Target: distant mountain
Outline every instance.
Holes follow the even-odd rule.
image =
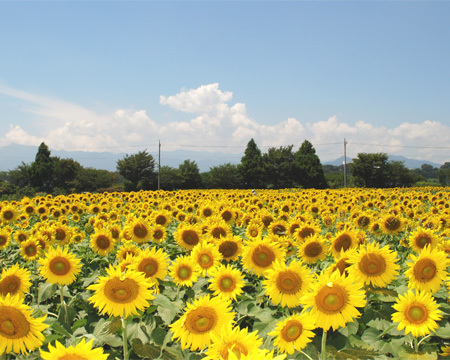
[[[211,167],[222,165],[228,163],[238,165],[245,153],[232,154],[228,153],[186,150],[184,149],[168,151],[161,148],[161,166],[168,166],[176,168],[186,160],[190,160],[196,162],[201,172],[209,171]],[[121,159],[126,156],[126,153],[75,151],[54,150],[50,149],[52,156],[58,156],[62,158],[70,158],[76,160],[84,167],[88,167],[112,171],[116,170],[117,160]],[[29,164],[34,161],[39,146],[12,145],[0,147],[0,171],[6,171],[13,170],[23,162]],[[413,169],[420,168],[422,164],[428,164],[434,167],[440,168],[441,164],[431,162],[424,160],[409,159],[405,157],[389,155],[389,160],[399,161],[403,161],[406,167]],[[338,166],[343,164],[343,156],[333,161],[321,162],[325,165],[333,165]],[[147,150],[154,158],[156,163],[158,163],[158,152]],[[347,163],[351,163],[352,159],[347,156]],[[129,153],[130,155],[138,151],[138,150]]]
[[[388,161],[399,161],[403,162],[406,167],[412,169],[419,168],[424,164],[428,164],[434,167],[439,168],[441,167],[441,164],[436,163],[425,160],[422,160],[410,159],[402,156],[390,155]],[[331,165],[338,166],[343,165],[344,159],[343,155],[342,157],[332,161],[323,162],[322,164],[325,165]],[[352,159],[349,157],[346,158],[347,164],[351,163]]]
[[[167,151],[161,150],[161,166],[168,166],[176,168],[186,160],[190,160],[196,162],[201,172],[209,171],[210,167],[221,165],[228,163],[234,164],[238,164],[244,154],[233,154],[217,152],[213,153],[188,150],[179,150]],[[51,150],[51,156],[57,156],[61,158],[70,158],[76,160],[84,167],[90,167],[98,169],[103,169],[111,171],[116,171],[117,160],[121,159],[126,156],[126,153],[98,152],[79,151]],[[0,171],[6,171],[13,170],[23,162],[29,164],[34,161],[39,146],[12,145],[0,147]],[[152,152],[147,150],[154,158],[157,165],[159,155],[157,151]],[[129,155],[133,154],[135,152],[130,152]]]

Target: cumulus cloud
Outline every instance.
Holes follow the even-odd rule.
[[[9,129],[0,139],[0,144],[28,144],[37,145],[44,140],[51,149],[129,152],[139,150],[139,146],[149,149],[160,139],[163,145],[169,145],[171,150],[188,146],[193,147],[200,151],[219,151],[239,153],[244,151],[249,140],[253,138],[264,153],[270,147],[294,145],[294,151],[306,139],[312,143],[322,161],[333,160],[343,155],[343,143],[344,137],[348,142],[347,151],[348,157],[355,157],[358,152],[384,152],[443,163],[450,160],[444,157],[439,146],[446,147],[450,142],[450,127],[436,121],[425,120],[420,123],[405,122],[396,127],[390,128],[361,121],[350,124],[335,116],[313,123],[304,122],[295,118],[281,119],[271,124],[262,124],[250,117],[244,103],[232,103],[233,95],[232,91],[222,91],[217,83],[199,86],[195,89],[183,89],[177,94],[160,96],[160,104],[192,116],[186,121],[155,122],[145,109],[113,109],[108,113],[100,113],[66,101],[32,94],[0,86],[0,93],[21,100],[26,104],[25,111],[44,123],[40,128],[39,133],[34,133],[23,124],[10,124]]]

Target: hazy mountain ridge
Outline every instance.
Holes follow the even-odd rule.
[[[199,167],[201,172],[206,172],[212,167],[228,163],[235,164],[239,164],[244,153],[235,154],[218,152],[204,152],[188,150],[181,150],[165,151],[161,150],[161,166],[177,167],[186,160],[195,161]],[[63,158],[71,158],[77,161],[83,166],[112,171],[116,171],[116,164],[118,160],[124,157],[126,153],[98,152],[76,151],[54,150],[50,149],[52,156],[57,156]],[[38,148],[38,146],[12,145],[0,147],[0,171],[6,171],[13,170],[23,162],[28,164],[34,161]],[[405,166],[412,169],[416,168],[420,168],[422,164],[428,164],[438,168],[442,165],[440,164],[424,160],[409,159],[405,157],[389,155],[389,160],[398,161],[403,161]],[[338,166],[343,164],[344,156],[332,161],[321,161],[325,165],[333,165]],[[158,163],[158,152],[146,150],[154,157],[156,164]],[[347,163],[352,163],[351,158],[347,157]],[[137,152],[137,151],[127,153],[129,154]]]

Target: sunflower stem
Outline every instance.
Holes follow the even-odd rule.
[[[418,342],[417,347],[419,347],[422,342],[426,339],[432,336],[432,334],[429,334],[425,336]]]
[[[128,346],[127,333],[127,318],[123,317],[121,319],[122,323],[123,333],[122,332],[123,342],[123,352],[124,360],[129,360]]]
[[[324,330],[323,333],[321,345],[321,360],[325,360],[327,359],[326,346],[327,335],[327,331]]]
[[[60,293],[61,307],[64,303],[64,298],[63,289],[63,285],[59,284]]]
[[[299,352],[310,360],[313,360],[310,356],[303,351],[301,351]]]
[[[417,354],[419,351],[419,344],[417,338],[418,337],[414,337],[414,350]]]

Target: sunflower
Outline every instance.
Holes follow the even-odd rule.
[[[38,260],[38,261],[41,266],[39,270],[41,275],[49,282],[53,284],[68,285],[74,281],[81,268],[80,259],[76,258],[74,254],[68,252],[68,248],[62,249],[57,247],[55,248],[49,248],[44,257]]]
[[[120,266],[113,267],[111,264],[107,270],[107,276],[100,276],[97,283],[89,286],[88,289],[96,292],[88,299],[96,308],[97,306],[102,314],[108,313],[108,315],[113,316],[126,318],[130,315],[138,315],[138,310],[142,311],[150,305],[149,301],[155,298],[150,288],[153,286],[153,282],[145,277],[144,273],[128,270],[122,273]]]
[[[178,227],[174,234],[174,238],[179,246],[187,250],[191,250],[201,241],[202,237],[202,230],[200,224],[195,224],[181,223]]]
[[[2,250],[8,247],[11,241],[11,232],[9,231],[5,228],[1,228],[0,231],[0,250]]]
[[[331,249],[334,256],[336,258],[340,256],[342,251],[347,251],[356,248],[358,244],[358,239],[355,232],[351,229],[346,228],[338,232],[332,240]]]
[[[0,213],[0,219],[3,224],[8,224],[14,222],[18,216],[18,214],[17,209],[13,206],[9,205],[5,205],[7,206],[2,207]]]
[[[440,351],[442,352],[437,355],[440,355],[442,357],[450,357],[450,346],[448,345],[444,346],[442,346]]]
[[[353,221],[356,226],[361,229],[367,230],[370,226],[373,220],[372,219],[371,215],[365,212],[364,212],[360,214],[353,220]]]
[[[408,268],[405,274],[409,280],[408,287],[413,289],[431,292],[434,293],[440,289],[442,283],[444,282],[448,275],[447,268],[449,261],[445,253],[436,249],[431,249],[427,246],[422,250],[418,256],[411,254],[410,256],[411,262],[408,262]]]
[[[29,238],[29,232],[23,229],[16,229],[13,234],[13,238],[18,245],[25,241]]]
[[[287,306],[287,307],[292,308],[300,305],[300,298],[308,291],[311,286],[313,278],[308,268],[297,261],[292,261],[288,266],[283,262],[275,260],[273,268],[266,271],[264,275],[266,279],[262,282],[266,295],[268,295],[272,303],[276,305],[280,304],[283,307]]]
[[[167,273],[168,261],[168,257],[166,253],[161,249],[152,248],[151,250],[147,248],[148,249],[143,250],[138,257],[134,258],[133,262],[128,268],[134,270],[144,273],[146,278],[150,279],[151,281],[155,282],[159,279],[163,280]]]
[[[53,242],[52,244],[55,244],[59,246],[63,246],[69,244],[71,240],[72,234],[73,232],[69,226],[64,225],[60,223],[57,223],[52,226],[53,238],[52,236]]]
[[[231,225],[229,224],[221,218],[219,217],[211,217],[206,222],[207,226],[206,228],[207,230],[205,235],[210,238],[217,239],[219,239],[223,237],[227,237],[231,232]]]
[[[236,218],[236,213],[232,207],[226,206],[219,211],[219,216],[225,221],[229,224],[233,224],[235,222]]]
[[[237,296],[243,293],[242,287],[245,286],[245,282],[243,274],[237,269],[228,264],[227,266],[223,265],[211,271],[210,276],[208,280],[210,284],[209,289],[215,293],[212,293],[216,296],[223,296],[229,299],[236,301],[236,296]]]
[[[31,276],[30,272],[26,269],[18,267],[20,266],[17,263],[7,269],[3,269],[0,279],[0,295],[5,297],[8,293],[12,296],[17,295],[24,297],[29,290],[31,286],[30,278]]]
[[[396,251],[392,251],[388,246],[380,247],[379,243],[368,243],[367,245],[360,247],[357,251],[348,253],[349,262],[352,264],[348,269],[348,275],[355,277],[356,281],[361,281],[368,285],[370,284],[376,287],[384,287],[392,282],[398,274],[398,271],[400,267],[396,262],[398,260]]]
[[[320,260],[321,261],[325,259],[329,252],[329,246],[322,237],[318,233],[308,237],[302,242],[298,246],[297,251],[297,255],[299,259],[306,263],[313,264]]]
[[[398,330],[405,329],[405,333],[407,334],[411,333],[414,337],[425,336],[438,329],[439,325],[435,322],[442,318],[441,312],[438,305],[430,293],[426,292],[414,292],[410,289],[404,296],[400,295],[399,296],[396,303],[392,307],[397,311],[392,314],[392,321],[398,323]]]
[[[39,258],[41,254],[42,250],[41,246],[39,241],[33,238],[26,241],[22,243],[21,244],[20,249],[21,247],[21,256],[27,261],[33,261]]]
[[[321,228],[313,223],[307,222],[308,223],[303,223],[295,230],[294,235],[295,237],[299,243],[306,239],[306,238],[315,234],[319,234],[321,232]]]
[[[104,256],[108,254],[114,250],[115,243],[109,231],[105,229],[100,230],[95,230],[94,234],[90,238],[90,245],[93,250],[100,255]]]
[[[246,235],[247,239],[252,240],[262,236],[264,226],[259,220],[253,219],[252,218],[246,228]]]
[[[223,260],[227,261],[227,262],[236,260],[242,251],[242,240],[240,236],[236,235],[229,234],[228,236],[218,239],[216,243],[219,252],[222,256]]]
[[[146,221],[141,218],[132,219],[125,227],[123,231],[130,236],[130,240],[132,240],[139,244],[148,242],[151,238],[151,231],[150,227]]]
[[[167,235],[167,231],[165,226],[158,224],[151,226],[151,240],[156,243],[162,243],[165,239]]]
[[[56,341],[53,347],[50,343],[48,347],[49,351],[48,352],[41,350],[40,351],[41,358],[44,360],[64,360],[68,359],[89,360],[105,360],[108,358],[108,354],[104,354],[103,350],[104,349],[100,347],[92,349],[93,345],[94,339],[92,339],[86,343],[84,337],[78,344],[74,346],[72,345],[67,348],[63,346],[60,342]]]
[[[173,333],[172,340],[176,339],[181,342],[181,349],[189,348],[193,351],[198,350],[202,350],[211,344],[211,336],[213,333],[216,337],[220,337],[222,328],[227,324],[233,320],[234,315],[230,306],[230,302],[222,297],[211,297],[207,294],[194,300],[194,302],[186,304],[187,308],[184,314],[176,321],[170,325],[171,330]]]
[[[275,242],[268,238],[259,238],[249,242],[244,246],[241,260],[244,268],[248,271],[254,272],[256,275],[261,276],[263,272],[274,267],[273,266],[275,260],[284,261],[286,250],[279,245],[279,243]]]
[[[22,303],[22,298],[17,295],[12,297],[9,293],[4,297],[0,297],[0,354],[8,354],[12,352],[25,354],[38,348],[42,345],[45,339],[43,332],[49,325],[43,323],[47,315],[39,318],[32,318],[32,309],[27,305]]]
[[[199,244],[193,248],[191,255],[195,262],[196,261],[200,268],[203,276],[205,276],[208,271],[210,271],[219,266],[222,257],[218,250],[217,245],[213,243],[208,243],[204,241]]]
[[[178,256],[169,269],[169,275],[174,281],[177,286],[183,286],[192,287],[193,283],[197,281],[198,278],[201,274],[201,270],[198,264],[189,256]]]
[[[278,219],[274,221],[268,226],[268,230],[269,234],[271,234],[279,236],[283,236],[287,234],[289,228],[289,224],[286,221]]]
[[[166,210],[159,210],[159,211],[152,213],[151,219],[154,224],[161,225],[165,227],[169,226],[172,221],[172,213]]]
[[[381,220],[381,227],[384,233],[389,234],[395,235],[402,231],[405,225],[405,221],[398,215],[387,213]]]
[[[446,253],[448,259],[449,258],[450,260],[450,240],[442,240],[438,245],[438,250],[442,251]]]
[[[320,274],[312,285],[311,290],[302,297],[301,301],[305,309],[310,309],[309,312],[316,321],[316,326],[321,328],[326,332],[332,327],[334,331],[340,327],[344,327],[346,323],[350,322],[361,315],[357,308],[364,307],[366,303],[365,293],[361,288],[363,283],[355,283],[351,277],[346,277],[342,275],[337,271],[332,272],[328,271]]]
[[[437,246],[438,242],[438,237],[431,229],[419,228],[414,231],[411,234],[408,238],[409,245],[414,252],[419,253],[427,246],[433,249]]]
[[[244,357],[262,345],[262,340],[258,335],[257,331],[249,333],[247,328],[240,329],[239,327],[233,327],[231,322],[230,322],[222,328],[220,336],[216,336],[215,333],[211,334],[212,343],[208,348],[206,352],[206,357],[202,358],[205,360],[229,360],[229,354],[232,353],[240,359],[242,354]]]
[[[309,313],[304,312],[300,314],[295,314],[285,319],[278,322],[274,331],[267,334],[275,337],[274,344],[280,352],[292,355],[295,351],[299,351],[306,347],[308,343],[310,343],[315,335],[313,331],[315,328],[315,321]]]
[[[118,250],[116,254],[116,258],[117,258],[119,262],[124,261],[127,257],[129,255],[135,257],[139,256],[141,252],[141,249],[135,244],[131,242],[127,241],[123,242],[121,246]]]

